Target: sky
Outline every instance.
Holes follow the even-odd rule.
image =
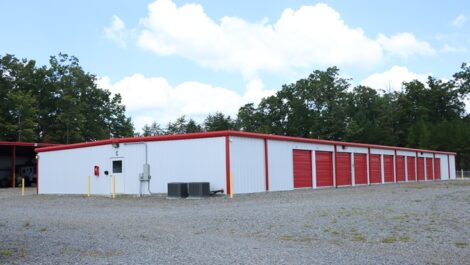
[[[60,52],[76,56],[84,70],[98,76],[97,85],[114,93],[120,93],[137,130],[154,121],[164,125],[182,115],[202,121],[207,114],[219,111],[234,117],[241,105],[255,103],[279,90],[282,86],[308,76],[313,70],[323,70],[331,66],[338,66],[342,77],[351,78],[353,85],[363,84],[379,90],[401,90],[401,82],[416,79],[425,81],[429,75],[446,80],[459,70],[462,62],[470,62],[470,1],[415,1],[411,0],[379,1],[306,1],[300,0],[252,1],[244,0],[234,1],[196,0],[192,1],[166,0],[145,1],[103,0],[98,1],[84,0],[1,0],[0,5],[0,55],[13,54],[20,58],[34,59],[41,65],[47,64],[49,57]]]

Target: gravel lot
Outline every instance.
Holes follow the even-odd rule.
[[[35,195],[35,189],[29,189],[26,196],[20,197],[20,189],[0,189],[0,264],[223,264],[465,264],[470,264],[470,181],[453,181],[440,183],[396,184],[350,188],[315,190],[301,190],[236,196],[231,200],[225,197],[194,200],[175,199],[171,200],[161,197],[119,197],[114,200],[108,197],[58,196]]]

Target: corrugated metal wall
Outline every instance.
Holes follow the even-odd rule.
[[[232,182],[233,194],[242,193],[246,193],[261,192],[266,190],[264,153],[264,140],[260,139],[237,137],[230,137],[230,156],[231,160]]]
[[[110,158],[114,153],[114,149],[109,145],[100,146],[85,148],[64,150],[52,152],[39,153],[39,164],[38,168],[39,172],[39,193],[44,194],[87,194],[87,177],[91,175],[91,189],[93,194],[111,194],[111,175],[105,176],[104,171],[111,171]],[[100,176],[96,177],[93,170],[95,165],[100,167]]]
[[[151,191],[155,193],[167,193],[167,183],[172,182],[210,182],[210,188],[214,190],[222,189],[226,190],[225,141],[225,137],[219,137],[215,138],[207,138],[195,139],[149,142],[148,147],[149,164],[151,165]],[[144,192],[148,192],[145,187]]]

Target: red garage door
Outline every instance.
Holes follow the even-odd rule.
[[[393,160],[393,156],[389,155],[384,155],[383,159],[384,161],[384,182],[394,182],[394,177]]]
[[[426,158],[426,176],[427,180],[434,180],[434,172],[432,162],[433,164],[433,159],[431,158]]]
[[[440,180],[441,178],[441,173],[440,162],[440,158],[435,158],[434,161],[435,177],[436,180]]]
[[[355,180],[355,184],[367,184],[367,158],[366,154],[354,154],[354,170]]]
[[[415,157],[407,157],[407,167],[408,181],[416,181],[416,173],[415,168],[416,170],[415,161]]]
[[[425,180],[424,171],[424,158],[418,157],[417,164],[417,179],[420,180]]]
[[[397,156],[396,159],[396,178],[397,182],[401,182],[405,181],[405,161],[404,156]]]
[[[336,159],[335,163],[336,167],[336,185],[339,186],[348,186],[352,185],[351,170],[351,154],[349,153],[336,153]]]
[[[370,183],[382,183],[381,172],[381,162],[380,155],[370,155],[370,159],[369,163],[370,169]]]
[[[293,160],[294,182],[294,188],[301,188],[312,187],[312,166],[311,151],[307,150],[293,150]]]
[[[333,157],[331,152],[316,151],[316,181],[317,187],[320,187],[333,186],[333,164],[332,159]]]

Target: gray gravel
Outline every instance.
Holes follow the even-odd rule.
[[[29,189],[26,196],[20,197],[20,189],[0,189],[0,264],[223,264],[466,264],[470,264],[470,181],[453,181],[439,183],[395,184],[350,188],[315,190],[301,190],[236,196],[232,199],[221,197],[197,200],[169,200],[162,197],[119,197],[113,200],[107,197],[59,196],[36,195],[34,189]]]

